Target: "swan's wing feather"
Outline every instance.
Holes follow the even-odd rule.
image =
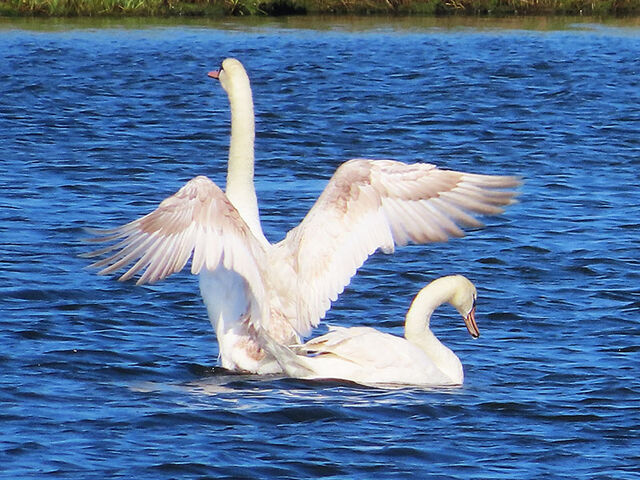
[[[330,355],[358,365],[368,370],[392,368],[413,367],[412,360],[416,355],[411,345],[403,338],[384,333],[370,327],[330,327],[330,331],[322,336],[311,339],[304,344],[292,347],[298,354],[310,356]]]
[[[296,272],[297,283],[296,330],[305,336],[321,319],[367,257],[379,249],[387,253],[393,252],[395,245],[404,245],[409,242],[422,243],[441,241],[464,235],[461,227],[478,227],[482,225],[473,214],[499,214],[505,205],[512,203],[515,192],[510,189],[520,184],[516,177],[471,174],[440,169],[431,164],[405,164],[398,161],[353,159],[340,166],[315,204],[299,226],[290,231],[279,247],[287,249],[293,257],[292,267]]]
[[[263,249],[239,214],[221,190],[208,178],[200,176],[191,180],[176,193],[166,199],[152,212],[123,226],[111,229],[93,229],[89,231],[96,236],[88,241],[113,243],[107,247],[82,255],[89,258],[104,257],[90,265],[101,268],[100,274],[110,274],[128,265],[133,264],[119,279],[126,280],[140,273],[137,283],[153,283],[183,269],[191,257],[191,272],[196,275],[203,269],[214,270],[220,266],[237,272],[245,278],[257,299],[265,295],[261,269],[264,253]]]

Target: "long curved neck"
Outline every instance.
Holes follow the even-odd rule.
[[[231,110],[231,135],[226,186],[226,195],[248,225],[254,235],[261,241],[268,244],[261,228],[257,198],[254,183],[254,152],[255,132],[253,102],[249,81],[247,79],[228,93]]]
[[[445,346],[433,333],[430,328],[430,321],[432,313],[441,305],[449,302],[454,292],[452,284],[444,279],[440,279],[444,281],[437,280],[424,287],[414,299],[406,315],[405,326],[405,338],[422,349],[425,353],[444,374],[451,378],[454,383],[462,383],[463,375],[461,362],[452,350]]]

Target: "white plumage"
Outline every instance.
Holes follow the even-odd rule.
[[[229,369],[263,373],[280,371],[280,367],[264,348],[264,335],[283,345],[299,343],[321,319],[361,265],[377,248],[389,254],[398,245],[439,241],[463,234],[459,226],[481,226],[472,214],[497,214],[512,201],[515,192],[507,190],[520,184],[516,177],[480,175],[444,170],[428,164],[409,164],[388,160],[353,159],[339,167],[307,216],[278,243],[270,244],[262,232],[253,180],[254,154],[254,125],[253,104],[249,80],[241,63],[234,59],[225,59],[220,70],[209,75],[219,79],[230,100],[232,123],[226,193],[204,176],[194,178],[147,215],[121,227],[107,230],[95,230],[95,242],[110,242],[111,246],[86,255],[105,257],[93,264],[107,274],[134,263],[119,279],[126,280],[139,273],[138,283],[159,281],[182,269],[191,258],[191,272],[200,276],[200,289],[219,342],[222,366]]]
[[[340,379],[368,385],[410,385],[439,386],[462,385],[464,377],[462,363],[453,351],[440,342],[430,329],[431,315],[437,307],[444,303],[450,303],[462,316],[469,332],[474,338],[480,336],[475,318],[476,288],[465,276],[455,275],[438,278],[422,289],[415,297],[406,315],[404,338],[384,333],[369,327],[331,327],[329,333],[310,340],[302,345],[287,347],[271,343],[267,347],[274,355],[287,374],[294,377],[308,379]]]

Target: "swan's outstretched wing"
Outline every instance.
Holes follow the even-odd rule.
[[[260,299],[265,295],[261,269],[264,255],[263,248],[223,192],[210,180],[203,176],[198,176],[187,183],[175,194],[167,198],[152,212],[121,227],[105,230],[90,230],[97,236],[89,241],[112,243],[105,248],[83,255],[87,257],[104,257],[90,266],[103,268],[99,274],[109,274],[134,263],[119,279],[126,280],[141,272],[137,284],[155,282],[181,270],[191,257],[191,273],[198,274],[202,269],[214,270],[221,266],[236,272],[245,278],[255,298]]]
[[[480,175],[444,170],[428,164],[405,164],[398,161],[353,159],[340,166],[319,198],[300,225],[290,231],[278,248],[289,252],[293,256],[291,268],[297,273],[297,312],[295,328],[305,336],[321,319],[367,257],[380,248],[387,253],[393,252],[395,245],[404,245],[410,241],[417,243],[444,241],[450,237],[463,235],[460,225],[478,227],[482,225],[472,214],[491,215],[501,213],[502,207],[511,203],[516,192],[506,190],[519,184],[517,177]]]

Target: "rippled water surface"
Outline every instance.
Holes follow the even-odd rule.
[[[89,28],[61,27],[38,31],[4,24],[0,33],[0,308],[0,478],[359,478],[557,478],[638,479],[640,443],[640,273],[638,256],[640,217],[640,29],[583,23],[545,31],[485,27],[403,27],[393,23],[356,28],[326,25],[319,30],[283,23]],[[368,261],[328,315],[328,322],[340,325],[369,325],[401,335],[404,314],[413,295],[433,277],[463,272],[478,285],[480,339],[471,340],[457,316],[443,308],[434,320],[434,331],[461,357],[467,377],[463,388],[380,390],[333,382],[312,383],[273,377],[228,375],[216,367],[217,345],[193,278],[185,271],[157,285],[140,287],[96,275],[82,258],[84,227],[115,226],[145,213],[195,175],[204,174],[224,184],[230,115],[224,91],[205,74],[229,55],[242,59],[252,79],[257,118],[257,187],[266,235],[276,241],[302,218],[338,164],[355,156],[431,162],[450,169],[523,176],[519,203],[461,240],[400,249],[394,256],[377,255]]]

